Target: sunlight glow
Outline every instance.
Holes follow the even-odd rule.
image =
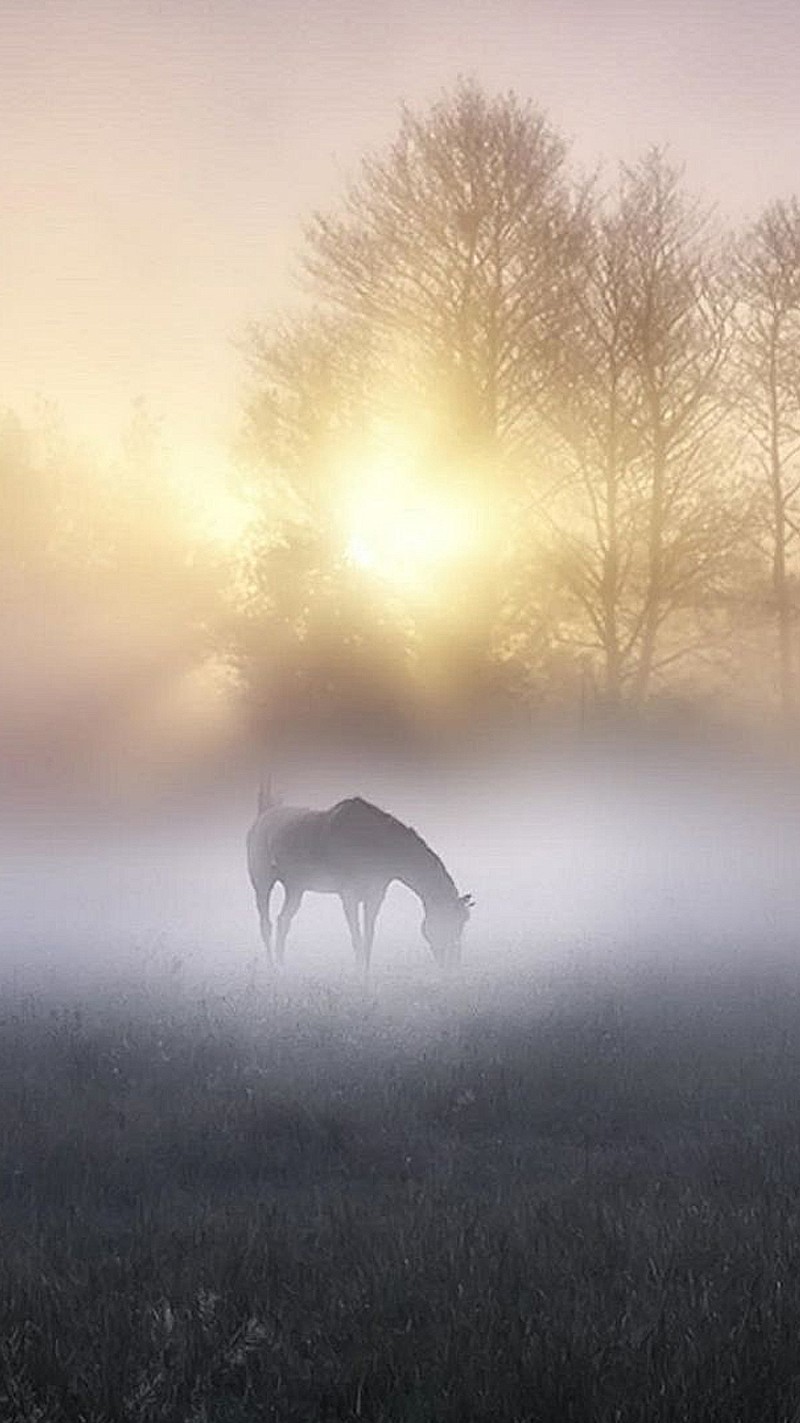
[[[344,550],[347,562],[405,594],[424,597],[435,594],[460,563],[479,543],[479,512],[449,478],[428,469],[415,456],[413,448],[398,442],[395,452],[383,452],[379,458],[355,461],[349,466],[341,515]]]
[[[161,678],[149,681],[141,697],[130,701],[123,715],[98,743],[98,754],[125,768],[118,772],[118,781],[130,795],[147,795],[152,787],[188,765],[201,765],[225,746],[236,732],[238,713],[235,682],[222,658],[212,655],[202,661],[177,665]]]
[[[251,530],[256,514],[253,506],[233,489],[231,474],[222,456],[215,457],[213,451],[201,450],[188,451],[174,461],[170,473],[175,492],[195,532],[202,540],[226,549],[234,549],[245,542]]]

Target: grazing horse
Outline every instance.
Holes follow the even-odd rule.
[[[277,804],[262,787],[257,817],[247,837],[248,865],[260,917],[262,936],[271,961],[272,928],[268,906],[274,884],[282,883],[285,898],[276,923],[275,954],[278,965],[283,962],[287,933],[306,891],[336,893],[341,898],[358,964],[368,972],[377,916],[390,883],[398,879],[416,893],[425,909],[421,929],[437,962],[442,966],[456,965],[460,957],[461,937],[473,901],[470,895],[459,895],[452,879],[439,858],[413,829],[360,797],[344,800],[321,812]]]

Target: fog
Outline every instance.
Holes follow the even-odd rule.
[[[459,889],[476,897],[456,989],[517,988],[618,980],[632,973],[758,965],[794,952],[800,915],[800,776],[795,768],[764,757],[667,744],[548,745],[476,766],[439,771],[383,766],[354,757],[286,766],[280,787],[287,802],[323,807],[348,794],[362,794],[417,828],[450,869]],[[254,814],[256,772],[209,796],[201,807],[162,810],[158,818],[87,823],[61,816],[6,817],[3,825],[2,982],[25,992],[62,992],[78,988],[138,984],[155,992],[207,988],[246,993],[255,960],[257,990],[270,988],[245,861],[244,838]],[[280,984],[358,986],[347,929],[337,897],[308,893],[292,928]],[[387,994],[401,981],[441,993],[442,978],[419,933],[420,905],[409,891],[395,884],[380,916],[373,959],[372,991]]]

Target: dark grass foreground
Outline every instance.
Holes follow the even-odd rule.
[[[800,992],[785,980],[632,993],[507,1009],[476,992],[437,1007],[435,982],[419,1001],[333,1001],[287,989],[285,1002],[164,1008],[128,1000],[80,1009],[7,1001],[0,1026],[0,1418],[6,1422],[237,1423],[365,1419],[393,1423],[509,1423],[518,1420],[765,1422],[800,1418]]]

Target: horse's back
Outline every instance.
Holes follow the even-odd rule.
[[[327,819],[329,835],[343,839],[358,839],[378,837],[385,838],[392,835],[393,831],[402,831],[401,823],[388,813],[361,797],[357,796],[340,801],[324,813]]]
[[[248,837],[248,860],[254,885],[260,880],[292,882],[310,889],[329,891],[360,884],[367,888],[394,878],[400,850],[408,829],[388,813],[360,797],[353,797],[339,802],[327,810],[317,811],[295,807],[273,807],[263,813],[254,824]]]
[[[327,812],[324,842],[324,854],[331,865],[344,873],[385,874],[392,868],[397,844],[408,830],[391,815],[359,796],[340,801]]]

